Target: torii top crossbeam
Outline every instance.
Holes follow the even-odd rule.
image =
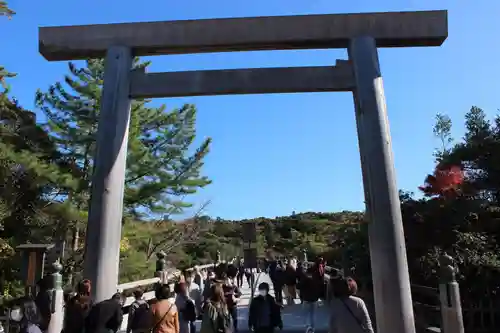
[[[216,52],[300,49],[346,48],[351,38],[366,35],[374,37],[378,47],[440,46],[448,36],[447,17],[447,10],[431,11],[367,13],[258,17],[150,22],[50,27],[39,27],[39,51],[47,60],[56,61],[104,57],[108,48],[117,45],[131,47],[135,56]]]

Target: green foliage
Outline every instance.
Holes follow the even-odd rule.
[[[438,161],[439,161],[449,154],[449,145],[452,144],[453,140],[451,133],[452,126],[452,122],[449,116],[441,114],[436,114],[436,120],[435,124],[433,128],[433,132],[436,138],[438,138],[440,142],[440,147],[436,150],[435,155]]]
[[[29,241],[34,242],[43,242],[48,239],[57,238],[64,230],[63,224],[64,216],[71,213],[71,209],[52,199],[59,189],[69,189],[74,188],[76,183],[72,175],[65,172],[66,166],[49,137],[37,124],[33,113],[23,109],[14,101],[9,99],[5,94],[0,94],[0,132],[1,136],[0,145],[0,269],[2,273],[1,287],[8,287],[17,279],[20,266],[18,258],[14,252],[16,246]]]
[[[186,105],[167,113],[164,105],[158,108],[148,106],[149,100],[139,100],[133,102],[130,122],[124,204],[126,213],[138,217],[145,212],[147,216],[161,216],[180,212],[191,205],[178,199],[196,192],[200,188],[210,184],[209,180],[200,174],[204,158],[209,151],[210,139],[204,140],[194,152],[190,153],[196,134],[195,126],[196,116],[196,108],[192,105]],[[70,74],[65,76],[66,87],[59,82],[50,87],[47,92],[38,91],[36,99],[38,107],[45,113],[48,119],[45,128],[56,143],[65,160],[71,163],[79,172],[81,181],[77,190],[70,194],[72,200],[79,209],[86,209],[89,197],[91,177],[94,165],[95,139],[100,111],[100,100],[104,75],[104,60],[100,59],[88,60],[85,67],[79,68],[70,62],[69,67]],[[139,68],[147,67],[150,63],[141,63],[135,58],[134,67]]]
[[[15,74],[8,71],[2,66],[0,66],[0,84],[4,91],[0,91],[1,94],[5,94],[8,92],[9,88],[5,80],[6,78],[10,78],[15,76]],[[6,2],[4,1],[0,1],[0,16],[5,16],[10,19],[15,13],[15,12],[8,7]]]
[[[9,8],[6,1],[0,1],[0,16],[6,16],[7,18],[11,18],[16,13],[11,9]]]

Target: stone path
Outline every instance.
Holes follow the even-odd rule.
[[[298,298],[293,305],[288,305],[286,304],[282,311],[282,318],[284,326],[282,331],[305,332],[306,328],[306,316],[305,311]],[[248,317],[249,305],[251,298],[251,289],[245,280],[241,291],[243,294],[238,305],[238,321],[239,331],[242,332],[248,331]],[[328,307],[320,302],[315,314],[315,321],[316,331],[325,331],[328,329],[329,315]],[[271,287],[271,293],[274,297],[276,295],[269,277],[267,274],[262,273],[260,274],[256,274],[256,286],[262,282],[267,282]],[[199,321],[196,323],[198,333],[201,324]]]
[[[284,304],[285,305],[282,311],[283,329],[284,332],[305,332],[306,328],[306,320],[307,316],[303,307],[300,303],[300,299],[296,299],[293,305]],[[240,333],[248,332],[248,314],[251,297],[251,289],[244,278],[244,281],[240,301],[238,305],[238,325]],[[328,330],[329,314],[328,307],[320,302],[320,303],[316,310],[315,319],[316,332],[325,332]],[[262,282],[267,282],[271,288],[271,294],[275,297],[275,292],[272,286],[272,284],[268,275],[264,273],[255,274],[256,286]],[[200,332],[201,321],[196,321],[197,332]],[[126,324],[124,322],[123,329]]]

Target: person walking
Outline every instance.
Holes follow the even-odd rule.
[[[250,268],[246,268],[244,271],[245,276],[247,281],[248,286],[251,288],[252,288],[251,282],[251,278],[253,274],[253,270]]]
[[[273,285],[273,289],[276,290],[277,290],[275,285],[276,279],[276,273],[278,265],[278,263],[276,260],[272,260],[269,264],[268,271],[269,276]]]
[[[305,303],[304,302],[303,294],[308,291],[306,290],[308,289],[304,289],[303,284],[303,280],[306,276],[307,272],[306,264],[305,266],[301,263],[303,262],[298,262],[296,273],[297,275],[297,291],[301,304]]]
[[[216,276],[214,271],[210,271],[207,276],[207,278],[205,281],[202,296],[202,300],[203,304],[207,303],[210,298],[211,298],[212,287],[216,282]],[[204,306],[202,306],[203,310]]]
[[[52,314],[51,307],[51,292],[50,287],[51,283],[50,280],[50,276],[46,276],[38,281],[38,286],[39,290],[34,300],[38,310],[38,314],[40,315],[40,320],[39,326],[42,331],[47,331],[51,318]]]
[[[122,307],[124,303],[124,299],[120,293],[116,293],[110,299],[99,302],[92,307],[86,319],[85,326],[85,333],[101,333],[118,332],[123,320],[123,314]]]
[[[277,263],[274,280],[275,281],[272,281],[276,299],[276,302],[282,305],[283,305],[283,295],[285,282],[285,273],[283,264],[281,260],[280,259]]]
[[[270,285],[264,282],[259,284],[258,290],[258,294],[251,302],[249,311],[248,326],[250,332],[261,333],[272,333],[275,328],[283,329],[283,325],[281,315],[281,307],[269,293]]]
[[[237,284],[238,289],[239,288],[242,288],[243,284],[243,279],[245,271],[243,260],[244,259],[241,259],[238,264]]]
[[[68,300],[65,305],[65,312],[63,328],[63,333],[83,333],[85,326],[85,321],[91,309],[93,304],[90,293],[91,291],[91,281],[86,279],[78,283],[77,288],[77,294]]]
[[[226,274],[231,280],[232,284],[235,284],[236,282],[236,278],[238,274],[238,267],[236,263],[232,262],[227,266]]]
[[[320,290],[321,286],[317,284],[314,278],[313,273],[313,269],[309,268],[307,271],[301,278],[298,285],[299,288],[305,314],[306,322],[306,331],[315,332],[315,316],[317,305],[319,298]]]
[[[199,286],[201,289],[203,286],[203,281],[204,279],[201,272],[199,267],[197,266],[195,266],[194,271],[194,273],[190,273],[193,279],[193,282]]]
[[[331,303],[331,310],[329,326],[329,333],[374,333],[372,325],[368,311],[364,301],[360,298],[355,296],[357,289],[357,285],[354,279],[349,277],[345,278],[341,277],[332,281],[333,285],[333,292],[334,298]]]
[[[320,291],[320,299],[325,299],[326,297],[326,282],[325,277],[326,263],[323,257],[319,256],[314,264],[315,270],[314,269],[315,278],[319,284],[323,285],[323,287]]]
[[[232,333],[233,326],[230,314],[225,301],[225,298],[222,284],[216,283],[211,286],[210,297],[205,306],[201,326],[200,333]]]
[[[152,319],[152,333],[180,333],[179,316],[178,310],[175,304],[175,298],[168,285],[160,285],[156,291],[156,301],[151,305]]]
[[[293,262],[290,262],[287,266],[284,274],[285,276],[285,281],[284,281],[286,286],[285,291],[285,296],[287,303],[287,305],[293,305],[296,297],[296,296],[297,274],[296,269],[293,264]]]
[[[196,314],[197,318],[201,319],[202,305],[203,307],[202,300],[202,293],[201,286],[195,282],[196,275],[189,271],[186,275],[186,281],[187,291],[189,296],[194,302],[196,309]],[[193,321],[190,328],[190,333],[196,333],[196,327]]]
[[[184,282],[180,282],[176,287],[177,295],[176,293],[175,304],[178,310],[179,316],[179,333],[193,333],[192,329],[195,330],[194,322],[196,321],[196,308],[194,300],[192,300],[189,294],[187,284]]]
[[[151,316],[150,307],[147,301],[143,297],[144,292],[141,288],[137,288],[133,293],[135,299],[133,303],[129,306],[129,314],[127,324],[127,333],[149,333],[151,325]]]
[[[231,316],[234,330],[234,333],[238,331],[237,305],[242,294],[238,287],[232,283],[232,280],[227,276],[223,276],[223,288],[225,299],[226,305]]]

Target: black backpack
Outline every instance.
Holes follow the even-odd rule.
[[[196,310],[194,302],[192,300],[188,299],[187,301],[186,299],[186,304],[183,310],[181,311],[183,320],[188,322],[192,322],[196,321]]]
[[[142,329],[146,328],[147,329],[151,327],[152,321],[152,315],[149,308],[149,304],[146,302],[144,302],[139,304],[139,306],[135,309],[132,322],[130,324],[130,328],[134,330],[135,329]]]

